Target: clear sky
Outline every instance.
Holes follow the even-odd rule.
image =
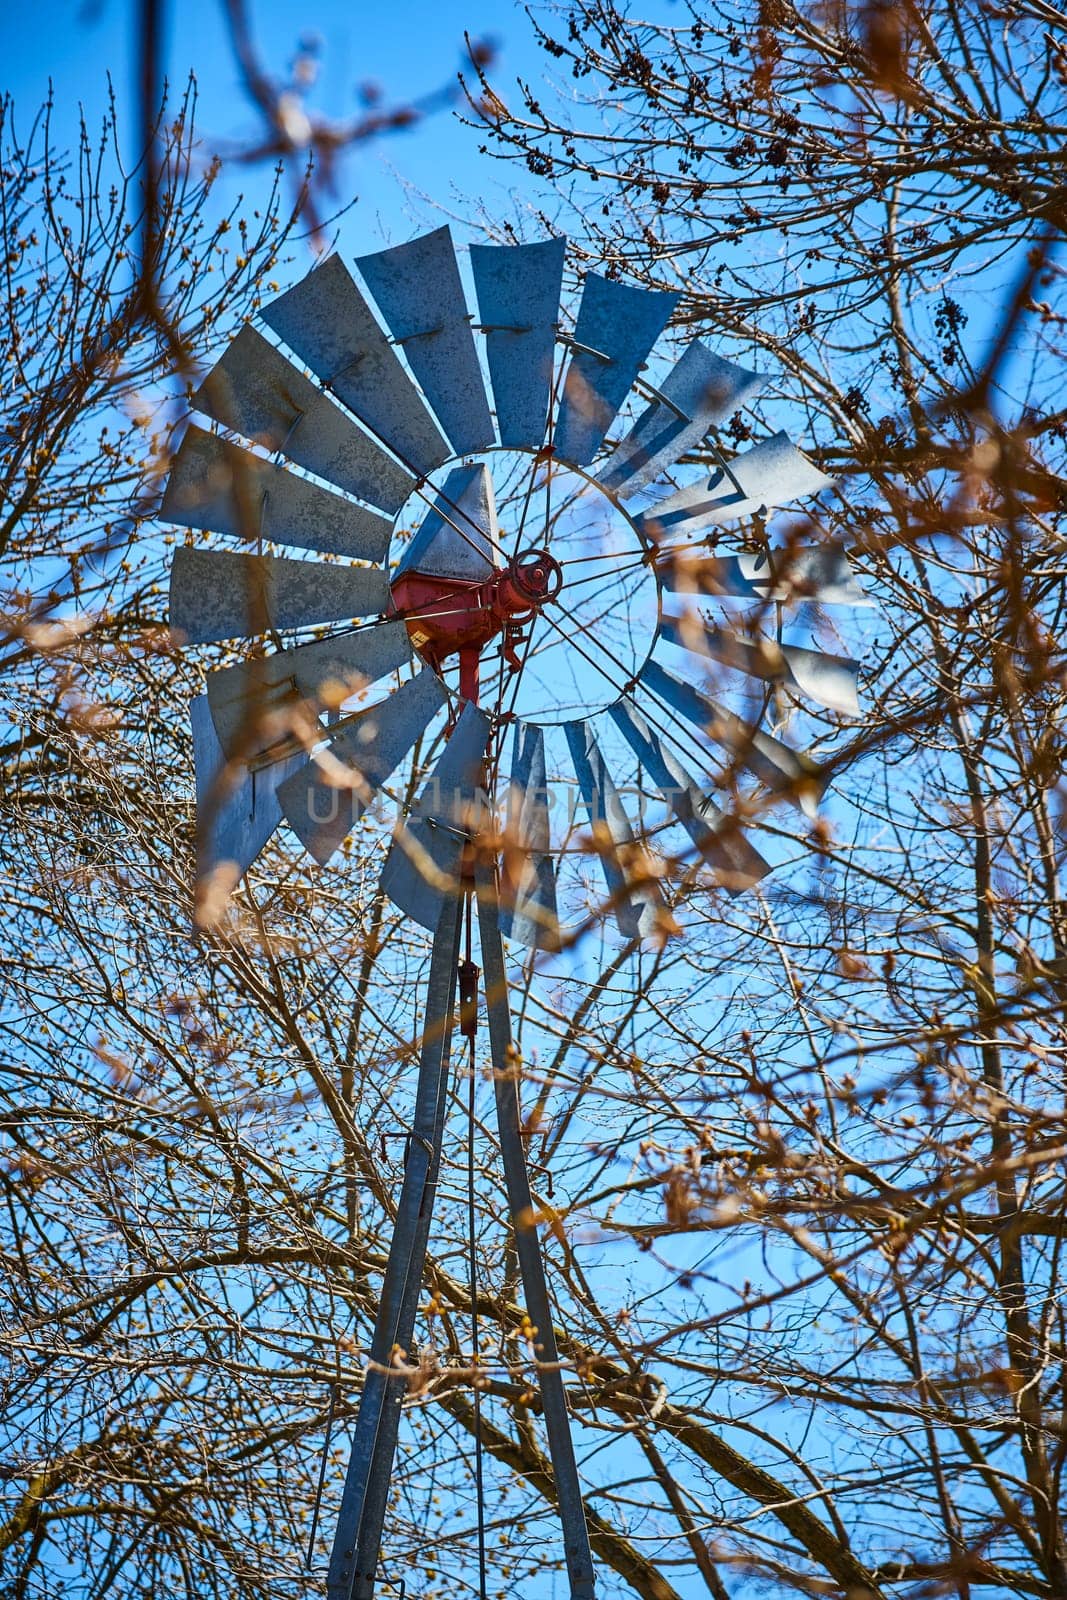
[[[334,117],[359,111],[358,86],[371,80],[381,86],[385,105],[405,101],[453,80],[461,60],[465,32],[475,37],[493,36],[501,49],[492,75],[504,98],[511,98],[516,77],[539,80],[550,62],[535,44],[529,18],[510,0],[324,0],[248,0],[253,32],[264,67],[284,78],[301,36],[316,33],[322,41],[321,72],[314,103]],[[53,82],[57,136],[65,144],[75,131],[79,105],[97,123],[107,102],[109,72],[114,82],[121,127],[133,148],[136,5],[129,0],[38,0],[0,8],[0,46],[4,87],[13,95],[19,126],[25,128]],[[383,233],[402,238],[415,231],[407,183],[445,206],[457,194],[488,199],[494,187],[512,187],[521,174],[478,156],[478,136],[444,111],[413,130],[362,147],[348,157],[341,172],[341,198],[359,197],[359,211],[345,226],[345,243],[372,249]],[[201,99],[197,123],[206,144],[228,144],[254,136],[258,123],[245,96],[225,26],[222,0],[172,0],[167,9],[167,69],[175,89],[195,70]],[[247,189],[250,173],[234,170],[231,179]],[[269,173],[265,165],[256,169],[261,183]]]

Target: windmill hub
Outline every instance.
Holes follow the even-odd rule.
[[[564,580],[560,564],[545,549],[522,552],[483,581],[409,568],[398,573],[390,588],[395,612],[405,618],[413,645],[435,669],[452,654],[481,650],[497,636],[503,634],[505,659],[517,668],[519,659],[514,655],[521,625],[530,621],[542,606],[558,594]]]
[[[518,718],[551,725],[575,713],[605,710],[619,698],[620,686],[635,678],[652,651],[658,619],[657,581],[631,517],[586,474],[554,460],[548,468],[536,452],[499,450],[447,466],[433,481],[419,485],[394,519],[390,613],[404,621],[412,644],[424,662],[441,675],[457,666],[460,697],[507,705]]]

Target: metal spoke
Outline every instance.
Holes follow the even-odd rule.
[[[709,757],[684,722],[670,706],[661,703],[658,708],[661,715],[679,731],[664,728],[664,735],[670,738],[680,752],[685,753],[687,746],[692,759],[694,752],[705,765]],[[548,614],[547,610],[542,613],[543,618],[562,638],[566,639],[589,664],[604,677],[611,687],[617,691],[620,697],[628,695],[638,680],[630,681],[621,680],[597,662],[581,644]],[[564,607],[557,598],[554,604],[579,632],[586,634],[601,651],[606,654],[605,647],[595,640],[587,626]]]

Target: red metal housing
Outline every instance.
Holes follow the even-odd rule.
[[[399,574],[391,586],[394,614],[405,618],[414,649],[437,671],[451,654],[460,656],[461,691],[466,698],[477,700],[478,662],[482,649],[499,634],[503,636],[503,656],[514,671],[520,666],[515,647],[522,641],[521,627],[549,600],[555,597],[563,583],[560,565],[546,551],[529,551],[512,558],[506,566],[481,583],[411,570]]]

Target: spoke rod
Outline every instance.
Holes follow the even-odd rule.
[[[517,1074],[514,1062],[495,868],[480,865],[477,877],[480,935],[499,1134],[510,1216],[528,1316],[535,1327],[539,1381],[562,1528],[571,1600],[595,1600],[595,1581],[584,1507],[552,1318],[546,1277],[538,1239],[521,1130]]]
[[[622,683],[592,657],[574,635],[570,634],[545,611],[540,615],[617,691],[622,699],[628,699],[637,707],[632,691],[639,686],[655,703],[658,716],[664,719],[658,730],[661,735],[672,743],[683,759],[693,760],[695,755],[703,771],[709,764],[709,754],[699,745],[695,733],[672,708],[638,679],[628,683]],[[592,638],[589,628],[557,602],[554,602],[580,633],[585,633],[605,655],[607,649]],[[674,724],[678,731],[673,731],[666,724]]]
[[[406,1378],[389,1372],[396,1348],[410,1353],[441,1156],[460,939],[461,898],[445,896],[435,933],[426,995],[425,1018],[414,1116],[406,1154],[403,1182],[359,1410],[327,1582],[328,1600],[370,1600],[374,1587]]]

